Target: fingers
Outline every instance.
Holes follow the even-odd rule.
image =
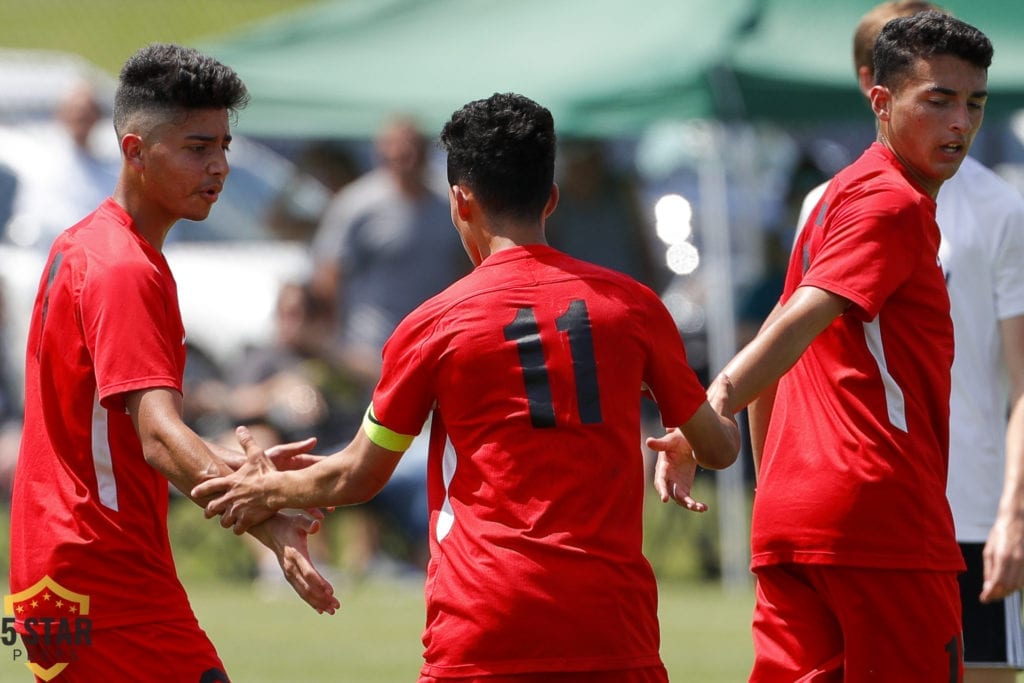
[[[217,478],[209,479],[197,485],[191,490],[190,494],[193,499],[202,499],[224,493],[231,488],[231,484],[226,477],[219,477]]]
[[[979,598],[980,602],[985,603],[995,602],[1004,598],[1014,591],[1012,585],[1008,585],[1001,576],[997,576],[990,578],[986,577]]]
[[[317,442],[317,437],[310,437],[301,441],[275,445],[265,450],[268,457],[280,456],[291,456],[310,452]]]
[[[676,445],[678,441],[678,436],[674,433],[670,433],[660,437],[648,437],[645,442],[648,448],[654,451],[663,452],[672,450]]]
[[[321,529],[321,523],[319,519],[309,517],[305,515],[297,515],[296,517],[303,531],[307,534],[315,534]]]
[[[662,496],[662,502],[664,503],[671,499],[678,505],[688,510],[695,512],[704,512],[709,508],[706,504],[697,500],[690,495],[690,489],[688,485],[673,481],[671,482],[664,482],[665,492]]]
[[[240,426],[236,428],[236,436],[246,455],[247,460],[251,462],[266,462],[269,460],[262,448],[256,441],[249,430],[244,426]]]
[[[285,576],[298,595],[319,613],[327,613],[333,615],[340,606],[339,600],[335,597],[333,587],[315,568],[304,552],[294,547],[287,547],[280,557],[281,566]]]
[[[703,513],[709,508],[705,503],[695,500],[688,492],[684,494],[684,493],[675,490],[675,486],[673,484],[673,499],[681,506],[693,512]]]
[[[659,453],[660,458],[662,453],[666,457],[674,459],[689,457],[693,457],[693,448],[679,429],[672,429],[666,435],[659,437],[648,437],[645,442],[648,448]]]
[[[1001,564],[994,569],[990,570],[986,567],[982,590],[978,599],[983,603],[988,603],[1000,600],[1019,590],[1023,582],[1013,566]]]
[[[259,447],[251,433],[245,426],[238,426],[236,429],[236,437],[239,443],[247,455],[250,455],[254,449],[259,449]]]
[[[1002,537],[994,531],[983,551],[983,584],[979,600],[984,603],[1000,600],[1021,589],[1024,584],[1024,555],[1021,551],[1019,541]]]
[[[663,503],[667,503],[671,496],[669,491],[669,487],[663,479],[656,478],[654,483],[655,489],[659,496],[660,501]]]
[[[232,529],[237,535],[239,531],[235,530],[237,521],[233,509],[230,507],[226,507],[222,513],[219,522],[222,527],[226,529]]]

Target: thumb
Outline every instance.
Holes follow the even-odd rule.
[[[299,520],[299,528],[307,534],[315,534],[321,529],[321,522],[318,520],[305,515],[297,515],[297,519]]]
[[[665,437],[648,437],[645,442],[648,448],[655,451],[662,451],[666,450],[669,444],[668,437],[664,436]]]
[[[248,428],[243,425],[236,428],[236,438],[246,454],[247,461],[256,462],[262,461],[269,464],[269,459]]]

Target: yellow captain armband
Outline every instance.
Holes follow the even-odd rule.
[[[409,447],[416,436],[397,433],[380,424],[374,416],[371,404],[367,409],[362,422],[362,427],[371,442],[382,448],[397,452],[405,452]]]

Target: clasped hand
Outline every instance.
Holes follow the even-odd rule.
[[[245,461],[231,474],[206,480],[193,488],[192,497],[197,500],[206,500],[205,514],[208,519],[220,514],[220,524],[225,528],[231,528],[235,534],[242,535],[251,527],[267,520],[281,508],[272,506],[269,500],[268,490],[275,476],[279,474],[269,455],[257,443],[247,428],[239,427],[236,431],[237,438],[245,453]],[[296,457],[296,449],[311,446],[313,441],[303,442],[271,450],[280,462],[288,462]],[[310,510],[311,515],[318,520],[324,517],[319,510]],[[310,463],[302,462],[296,463],[300,467]],[[318,526],[313,528],[314,533]]]
[[[191,495],[197,501],[206,500],[205,513],[208,518],[221,514],[221,525],[239,534],[247,531],[274,552],[286,578],[302,599],[319,612],[333,614],[340,605],[329,582],[319,573],[310,561],[306,536],[318,531],[323,514],[318,509],[306,510],[307,514],[289,514],[282,512],[268,498],[269,483],[274,476],[281,476],[276,465],[282,468],[297,469],[308,466],[319,459],[308,454],[315,440],[277,446],[264,452],[246,428],[240,426],[236,433],[245,453],[244,461],[230,464],[238,468],[229,475],[208,480],[193,488]]]

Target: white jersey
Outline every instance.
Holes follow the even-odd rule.
[[[947,491],[954,517],[959,542],[985,543],[995,519],[1005,472],[1005,436],[1008,414],[1008,384],[999,331],[999,321],[1024,314],[1024,201],[1017,189],[969,156],[954,177],[944,183],[937,197],[937,220],[942,236],[939,254],[949,290],[955,339],[950,416],[950,452]],[[797,229],[801,229],[823,193],[827,183],[812,190],[804,200]]]

